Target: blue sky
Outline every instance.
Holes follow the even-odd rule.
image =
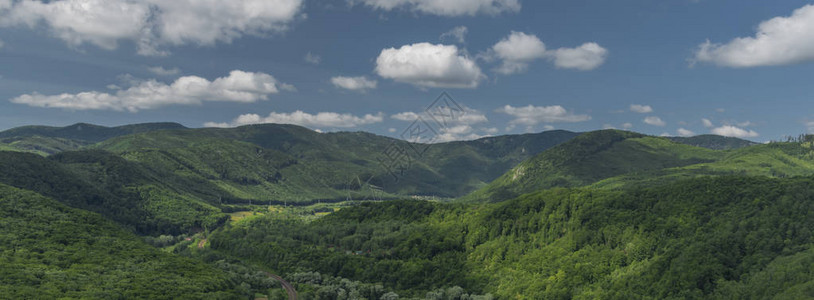
[[[175,121],[190,127],[233,126],[262,122],[294,123],[325,131],[360,130],[397,137],[444,90],[469,111],[466,116],[439,130],[441,140],[471,139],[483,136],[560,129],[583,131],[612,127],[657,135],[686,135],[714,133],[765,142],[814,130],[814,83],[814,7],[803,1],[773,1],[675,0],[667,1],[389,0],[233,0],[229,1],[89,0],[25,1],[0,0],[0,130],[30,124],[61,125],[86,122],[110,126],[142,122]]]

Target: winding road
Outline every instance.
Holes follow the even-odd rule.
[[[286,291],[288,295],[288,299],[291,300],[296,300],[297,298],[297,293],[294,287],[288,282],[281,277],[264,271],[265,274],[269,277],[274,279],[278,281],[282,284],[282,286]]]

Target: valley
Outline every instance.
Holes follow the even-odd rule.
[[[814,221],[810,186],[814,186],[814,150],[809,135],[793,141],[762,144],[714,136],[674,140],[613,129],[580,133],[556,131],[429,145],[426,152],[395,177],[375,162],[381,150],[401,141],[362,132],[318,133],[298,126],[269,124],[225,129],[189,129],[163,123],[111,128],[83,125],[55,128],[28,127],[0,133],[2,139],[28,142],[4,144],[0,156],[2,267],[1,294],[23,297],[186,298],[233,299],[250,298],[287,299],[293,287],[299,299],[534,299],[729,298],[804,297],[814,286],[806,265],[811,265]],[[287,292],[270,274],[278,275],[289,283]],[[93,279],[88,272],[100,272],[111,276]]]

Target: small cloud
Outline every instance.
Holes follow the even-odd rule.
[[[723,125],[725,126],[718,127],[711,130],[711,133],[718,135],[730,137],[746,138],[750,138],[760,136],[756,131],[743,129],[735,126],[727,125]]]
[[[430,118],[434,117],[444,117],[451,125],[472,125],[489,122],[486,115],[477,110],[464,107],[464,114],[458,115],[454,118],[450,118],[436,114],[431,115],[428,111],[422,114],[411,112],[402,112],[389,116],[393,119],[401,121],[410,122],[417,120],[422,116]]]
[[[660,117],[654,116],[648,116],[642,121],[645,123],[653,126],[657,126],[662,127],[660,126],[665,126],[666,124]]]
[[[648,105],[643,105],[633,104],[629,106],[630,111],[638,113],[652,113],[653,111],[652,107]]]
[[[388,131],[389,133],[393,133],[397,132],[397,129],[395,128],[389,128]]]
[[[308,52],[304,57],[304,61],[310,64],[316,65],[320,64],[322,59],[321,56]]]
[[[709,119],[703,118],[702,121],[704,127],[710,128],[714,126],[712,122]]]
[[[626,130],[632,129],[633,125],[632,123],[623,123],[622,125],[621,123],[621,128],[622,128]]]
[[[530,105],[523,107],[514,107],[510,105],[505,106],[497,109],[496,112],[507,114],[515,118],[509,124],[518,125],[516,124],[531,126],[541,123],[557,123],[564,122],[568,123],[588,121],[592,118],[588,115],[575,114],[566,110],[565,108],[559,105],[547,106],[536,106]]]
[[[377,86],[377,81],[368,79],[364,76],[354,77],[350,77],[339,76],[331,78],[331,82],[335,87],[355,91],[364,92],[370,89],[375,89]]]
[[[169,76],[176,75],[180,73],[180,69],[176,68],[167,69],[161,66],[157,66],[153,67],[149,67],[148,70],[153,73],[160,76]]]
[[[718,108],[717,107],[716,112],[721,113],[725,112],[725,109],[723,108]]]
[[[545,131],[550,131],[555,129],[555,127],[551,125],[544,125],[543,128]],[[528,129],[530,128],[527,128],[527,131],[532,131]]]
[[[463,51],[454,45],[438,45],[427,43],[418,43],[410,45],[405,45],[399,48],[391,48],[383,49],[377,59],[375,71],[379,76],[399,82],[407,83],[422,88],[476,88],[485,77],[476,63]]]
[[[659,135],[662,137],[670,137],[673,135],[671,135],[667,132],[663,132],[663,133]]]
[[[742,127],[748,127],[754,125],[753,123],[749,121],[744,121],[746,122],[740,122],[736,124],[737,126]]]
[[[680,136],[685,137],[693,136],[696,134],[692,131],[688,130],[684,128],[680,128],[677,130],[677,134]]]
[[[334,112],[322,112],[315,114],[311,114],[298,110],[291,113],[283,113],[271,112],[266,118],[256,114],[244,114],[239,116],[229,123],[222,123],[208,122],[203,125],[207,127],[234,127],[253,124],[263,124],[267,123],[286,124],[291,124],[314,128],[320,127],[343,128],[351,128],[371,124],[379,123],[383,121],[383,113],[374,114],[367,114],[363,116],[355,116],[351,114],[342,114]]]
[[[465,26],[457,26],[449,31],[444,33],[440,37],[440,41],[446,41],[450,40],[457,43],[461,44],[465,43],[465,37],[468,32],[468,28]]]
[[[600,46],[596,43],[587,43],[575,48],[561,48],[554,50],[552,54],[555,66],[558,68],[574,69],[583,71],[587,71],[595,69],[602,65],[605,61],[608,55],[608,50]]]
[[[483,0],[471,1],[421,0],[347,0],[351,5],[360,4],[380,10],[389,11],[400,9],[431,15],[452,17],[459,16],[492,15],[497,15],[503,13],[515,13],[521,10],[521,5],[519,0]]]
[[[616,127],[610,124],[603,124],[603,129],[616,129]]]

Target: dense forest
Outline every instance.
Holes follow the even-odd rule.
[[[289,125],[248,126],[234,129],[186,129],[173,124],[145,124],[110,128],[79,124],[67,127],[24,127],[0,133],[0,262],[0,295],[14,298],[285,299],[285,293],[270,274],[281,275],[296,288],[301,299],[749,299],[814,297],[814,235],[814,206],[814,144],[810,137],[759,145],[746,141],[712,136],[670,139],[608,129],[581,134],[559,131],[429,145],[425,153],[395,178],[374,162],[377,153],[395,140],[360,132],[320,133]]]
[[[653,188],[612,191],[585,189],[553,189],[530,194],[497,204],[469,205],[405,201],[371,203],[343,210],[312,222],[270,216],[226,227],[212,235],[211,242],[214,249],[258,262],[264,266],[290,274],[307,271],[368,282],[378,282],[405,295],[419,296],[438,287],[457,286],[475,293],[490,293],[500,298],[557,299],[637,299],[702,298],[761,299],[778,295],[782,298],[805,298],[814,294],[814,278],[811,273],[814,256],[812,229],[814,225],[814,178],[771,179],[756,177],[727,176],[683,181]]]

